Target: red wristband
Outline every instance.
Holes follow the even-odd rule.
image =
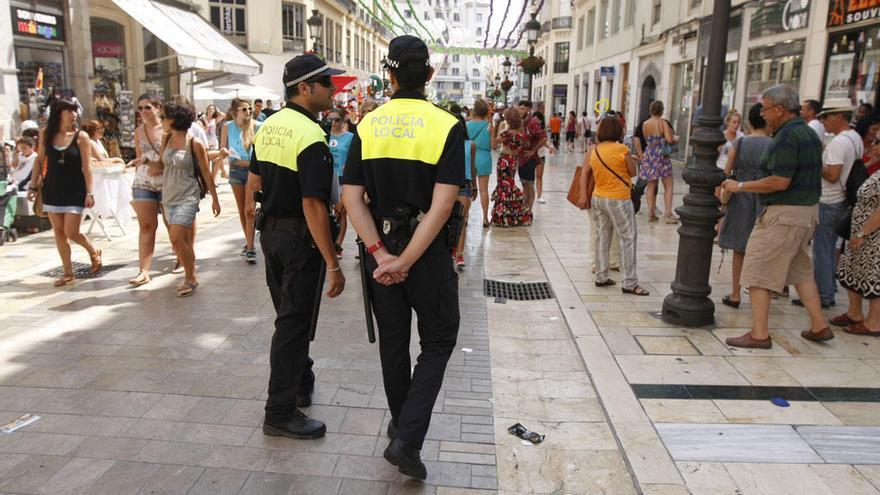
[[[372,255],[373,254],[380,249],[384,247],[383,241],[379,240],[378,239],[377,243],[372,246],[371,245],[368,249],[368,253]]]

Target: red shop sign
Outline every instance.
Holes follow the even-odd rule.
[[[98,58],[121,58],[123,55],[123,48],[122,44],[114,41],[95,41],[92,43],[93,57]]]

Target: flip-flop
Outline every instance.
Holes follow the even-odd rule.
[[[857,335],[863,335],[867,336],[880,337],[880,329],[876,330],[871,330],[866,327],[863,322],[858,322],[844,329],[845,332],[850,334]]]
[[[608,279],[604,281],[599,281],[595,282],[595,286],[598,287],[603,287],[612,286],[616,284],[615,280],[610,279]]]
[[[179,274],[184,272],[184,269],[182,265],[178,259],[171,273],[174,274]]]
[[[134,287],[138,287],[146,284],[150,282],[151,278],[146,274],[140,271],[135,278],[129,280],[128,283]]]
[[[199,285],[198,281],[193,283],[186,283],[177,289],[178,297],[187,297],[193,294]]]
[[[639,296],[648,296],[651,294],[646,290],[638,286],[637,286],[632,289],[628,289],[624,288],[621,289],[623,294],[629,294]]]

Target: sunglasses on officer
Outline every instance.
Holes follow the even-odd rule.
[[[303,81],[309,84],[316,83],[324,87],[329,88],[332,86],[332,81],[330,76],[326,75],[325,76],[321,76]]]

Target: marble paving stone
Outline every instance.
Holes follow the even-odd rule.
[[[239,492],[239,495],[284,495],[293,493],[296,481],[296,477],[291,474],[285,474],[262,472],[252,472],[250,474]]]
[[[233,495],[237,494],[244,484],[250,473],[246,471],[238,471],[226,469],[213,469],[209,468],[204,470],[201,476],[189,492],[189,495]]]
[[[841,425],[840,420],[818,402],[789,401],[789,407],[779,407],[769,401],[741,400],[714,400],[715,403],[729,423],[776,424],[801,425]]]
[[[823,406],[827,409],[844,425],[859,426],[880,426],[880,408],[877,403],[869,402],[822,402]]]
[[[799,426],[797,431],[809,444],[814,449],[829,463],[862,464],[880,464],[880,427],[838,426]]]
[[[826,485],[836,493],[841,493],[857,495],[876,495],[880,494],[880,488],[871,482],[856,466],[844,465],[820,464],[810,465],[810,469],[818,475]]]
[[[767,357],[747,356],[727,357],[727,360],[741,375],[753,385],[762,386],[798,386],[801,384],[790,375],[775,361],[771,358]]]
[[[691,492],[683,485],[657,484],[647,484],[641,486],[644,495],[691,495]]]
[[[145,493],[169,495],[181,493],[188,493],[203,473],[204,469],[200,467],[171,465],[160,465],[150,480],[147,481],[142,491]]]
[[[801,463],[822,462],[822,460],[804,439],[790,426],[781,426],[714,424],[682,424],[663,423],[655,425],[660,437],[675,461],[757,462],[780,463]]]
[[[864,488],[870,488],[869,484],[857,481],[858,473],[853,472],[853,479],[846,479],[846,473],[850,468],[846,466],[814,466],[824,468],[843,468],[825,472],[825,477],[820,476],[813,466],[805,464],[767,464],[745,463],[725,463],[724,466],[743,494],[747,495],[763,493],[769,493],[789,495],[801,495],[806,493],[818,495],[876,493],[872,491],[864,491]],[[839,488],[851,487],[854,491],[839,491]]]
[[[699,351],[693,345],[687,337],[666,337],[644,336],[636,336],[635,338],[647,355],[700,355]]]
[[[630,334],[626,327],[599,327],[599,331],[611,352],[616,355],[641,355],[646,353],[638,343],[636,339]]]
[[[616,434],[631,466],[633,473],[640,484],[682,484],[682,478],[676,467],[670,454],[664,446],[653,426],[646,421],[631,423],[615,422],[614,426]]]
[[[728,421],[712,400],[676,399],[640,399],[641,404],[651,421],[657,423],[724,423]]]
[[[794,359],[776,358],[773,360],[790,375],[799,381],[801,385],[809,387],[876,387],[880,380],[880,371],[869,366],[859,359],[832,359],[806,358]]]
[[[520,421],[528,420],[569,422],[589,422],[604,421],[605,417],[597,399],[556,399],[526,398],[515,396],[496,396],[495,408],[499,413],[520,419]]]
[[[745,495],[738,487],[736,483],[730,476],[723,463],[699,462],[677,462],[676,464],[682,475],[690,492],[695,495]]]
[[[133,461],[137,455],[150,441],[146,439],[139,439],[115,437],[86,437],[78,446],[73,455],[80,457]]]
[[[0,480],[0,491],[14,493],[34,493],[39,492],[42,486],[72,460],[68,457],[40,455],[31,455],[21,459],[8,468]]]
[[[666,356],[616,356],[617,360],[627,379],[631,383],[705,384],[710,385],[745,385],[749,383],[722,357],[688,356],[684,357]]]
[[[858,470],[860,474],[868,480],[880,491],[880,465],[855,465],[854,467]]]

